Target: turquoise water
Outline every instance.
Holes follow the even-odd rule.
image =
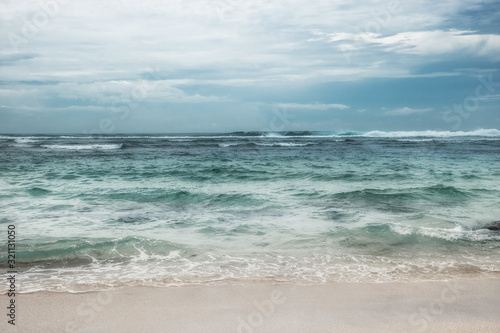
[[[312,283],[330,281],[403,281],[419,279],[444,279],[454,276],[486,275],[500,272],[500,233],[480,228],[500,218],[500,130],[479,130],[474,132],[286,132],[278,133],[242,132],[221,134],[85,136],[81,135],[0,135],[0,229],[15,224],[17,233],[17,260],[21,290],[92,290],[125,285],[172,285],[232,280],[264,280]],[[0,250],[0,269],[6,270],[7,248],[3,241]]]

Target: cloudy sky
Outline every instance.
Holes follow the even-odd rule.
[[[397,1],[297,0],[145,0],[137,1],[99,0],[2,0],[0,8],[0,133],[169,133],[268,130],[457,130],[464,131],[482,128],[500,128],[500,1],[443,0]]]

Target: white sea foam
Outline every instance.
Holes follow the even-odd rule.
[[[34,142],[43,139],[45,139],[56,138],[52,136],[12,136],[0,135],[0,140],[13,140],[18,143],[23,143]]]
[[[207,253],[202,260],[180,256],[180,251],[172,251],[169,255],[150,255],[143,249],[138,249],[138,255],[127,262],[111,263],[96,261],[85,266],[75,267],[47,268],[33,267],[23,273],[23,283],[20,293],[44,290],[77,292],[107,289],[111,287],[130,286],[163,286],[213,283],[218,281],[259,280],[287,281],[302,284],[333,282],[383,282],[409,280],[447,279],[453,277],[465,269],[485,273],[498,271],[499,267],[494,258],[479,262],[473,255],[456,257],[426,256],[411,258],[404,256],[384,257],[365,255],[340,255],[320,253],[312,253],[308,255],[271,254],[244,256],[216,253]]]
[[[242,145],[239,143],[222,143],[218,145],[221,147],[228,147]]]
[[[406,138],[404,139],[398,139],[395,141],[402,142],[430,142],[435,140],[435,138],[420,138],[410,139]]]
[[[390,225],[390,229],[394,232],[401,235],[410,235],[414,232],[414,228],[410,226],[404,225],[397,223],[395,223]]]
[[[36,140],[29,138],[17,138],[16,137],[15,142],[21,144],[32,143],[36,142]]]
[[[367,137],[399,138],[414,137],[437,137],[441,138],[446,137],[467,137],[471,136],[492,137],[500,137],[500,130],[494,129],[480,129],[472,131],[455,131],[457,132],[449,131],[397,131],[391,132],[375,131],[371,131],[363,134],[360,136]]]
[[[313,143],[302,143],[284,142],[274,142],[272,143],[256,143],[257,145],[262,146],[272,146],[291,147],[296,147],[307,146]]]
[[[467,229],[460,225],[457,225],[453,228],[442,228],[420,227],[414,227],[395,223],[390,225],[391,231],[401,235],[407,235],[416,234],[422,236],[433,238],[442,239],[450,241],[456,241],[460,240],[476,242],[500,240],[500,234],[496,233],[493,233],[486,229],[472,230]]]
[[[244,138],[248,139],[253,137],[265,139],[280,138],[284,139],[309,137],[314,138],[345,137],[401,138],[425,137],[432,138],[461,137],[489,137],[491,138],[500,137],[500,130],[496,129],[479,129],[471,131],[435,131],[431,130],[421,131],[384,131],[376,130],[365,132],[354,131],[346,132],[312,132],[311,135],[285,135],[282,133],[261,133],[261,135],[251,136],[225,133],[210,135],[194,135],[190,134],[184,135],[124,135],[102,136],[80,136],[76,135],[48,136],[27,136],[23,137],[9,136],[4,135],[0,136],[0,140],[7,140],[11,139],[20,140],[34,140],[58,138],[61,139],[73,139],[77,140],[88,139],[171,139],[178,139],[182,140],[191,139],[228,139]]]
[[[0,187],[1,207],[8,219],[23,225],[26,239],[45,241],[44,237],[64,241],[74,238],[88,237],[93,240],[77,251],[61,242],[57,249],[67,251],[42,253],[47,247],[24,249],[39,257],[39,266],[24,262],[22,291],[37,290],[77,291],[127,285],[175,285],[241,279],[309,282],[410,280],[414,278],[447,278],[472,271],[489,272],[500,271],[499,233],[475,229],[480,221],[498,220],[498,168],[495,163],[495,144],[483,145],[486,152],[464,149],[466,158],[450,158],[437,154],[418,164],[402,158],[400,149],[392,150],[392,142],[382,154],[347,156],[334,150],[300,160],[297,153],[292,160],[278,148],[268,150],[279,154],[247,159],[244,152],[230,161],[214,159],[213,151],[196,150],[200,157],[178,158],[165,152],[163,147],[152,152],[154,159],[144,158],[141,149],[129,150],[136,158],[114,154],[118,159],[99,159],[101,154],[91,154],[90,167],[84,169],[81,158],[31,165],[31,149],[22,154],[13,154],[3,166],[15,170],[7,173]],[[39,140],[45,149],[61,149],[61,154],[72,150],[117,149],[122,146],[117,143],[143,136],[116,136],[81,140],[57,137],[46,141],[38,137],[8,137],[13,144],[16,139]],[[313,144],[321,141],[308,136],[299,139],[242,136],[236,138],[206,141],[223,146],[255,144],[290,146]],[[130,235],[176,243],[171,252],[169,243],[156,245],[141,240],[113,240]],[[400,168],[407,165],[406,179],[387,177],[379,170]],[[343,133],[327,139],[333,141],[346,141],[353,136],[362,141],[362,133]],[[359,182],[360,177],[332,179],[328,175],[342,175],[347,172],[367,178]],[[209,180],[197,181],[199,174],[215,175],[218,169],[225,171]],[[65,266],[56,257],[75,256],[73,264]],[[467,137],[462,140],[498,140],[499,136]],[[442,190],[437,184],[452,185],[468,194],[462,195],[451,188]],[[447,140],[415,136],[395,140]],[[103,245],[103,238],[112,239],[115,244]],[[149,136],[144,142],[155,142],[157,136]],[[182,193],[180,200],[168,193]],[[180,176],[172,171],[185,167]],[[469,174],[478,175],[473,179],[461,177]],[[301,148],[289,148],[290,152],[300,152]],[[54,154],[37,154],[52,159]],[[186,176],[191,169],[195,178]],[[182,135],[178,140],[192,140]],[[399,192],[413,195],[399,197]],[[240,195],[242,199],[225,200]],[[350,152],[347,144],[340,148]],[[196,143],[200,137],[190,136]],[[26,167],[23,172],[16,164]],[[244,197],[259,199],[254,202]],[[173,136],[164,136],[170,142]]]
[[[122,148],[122,144],[90,144],[88,145],[43,145],[40,147],[51,149],[72,150],[105,150],[120,149]]]
[[[484,229],[476,230],[468,230],[461,226],[462,225],[458,225],[454,228],[440,228],[420,227],[417,232],[419,234],[424,236],[452,241],[464,240],[477,242],[484,241],[494,241],[492,240],[500,241],[500,235],[497,233],[493,233],[488,230]]]
[[[252,143],[258,146],[277,147],[299,147],[306,146],[314,144],[315,143],[303,143],[283,142],[270,142],[266,143],[262,142],[254,142]],[[234,142],[236,143],[222,143],[218,145],[221,147],[226,147],[237,146],[246,145],[249,143]]]

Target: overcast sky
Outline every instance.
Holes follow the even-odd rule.
[[[400,1],[212,0],[133,1],[103,0],[2,0],[0,8],[0,133],[148,133],[215,132],[263,130],[455,130],[464,131],[482,128],[500,128],[500,1],[443,0]]]

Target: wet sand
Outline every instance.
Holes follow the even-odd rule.
[[[443,282],[339,283],[332,283],[300,286],[287,283],[251,282],[210,285],[155,288],[149,287],[126,287],[105,292],[71,293],[41,292],[16,295],[16,326],[9,325],[5,313],[0,324],[1,332],[177,332],[235,332],[239,333],[260,332],[469,332],[500,332],[500,279],[472,279]],[[3,305],[7,304],[7,295],[1,295]]]

